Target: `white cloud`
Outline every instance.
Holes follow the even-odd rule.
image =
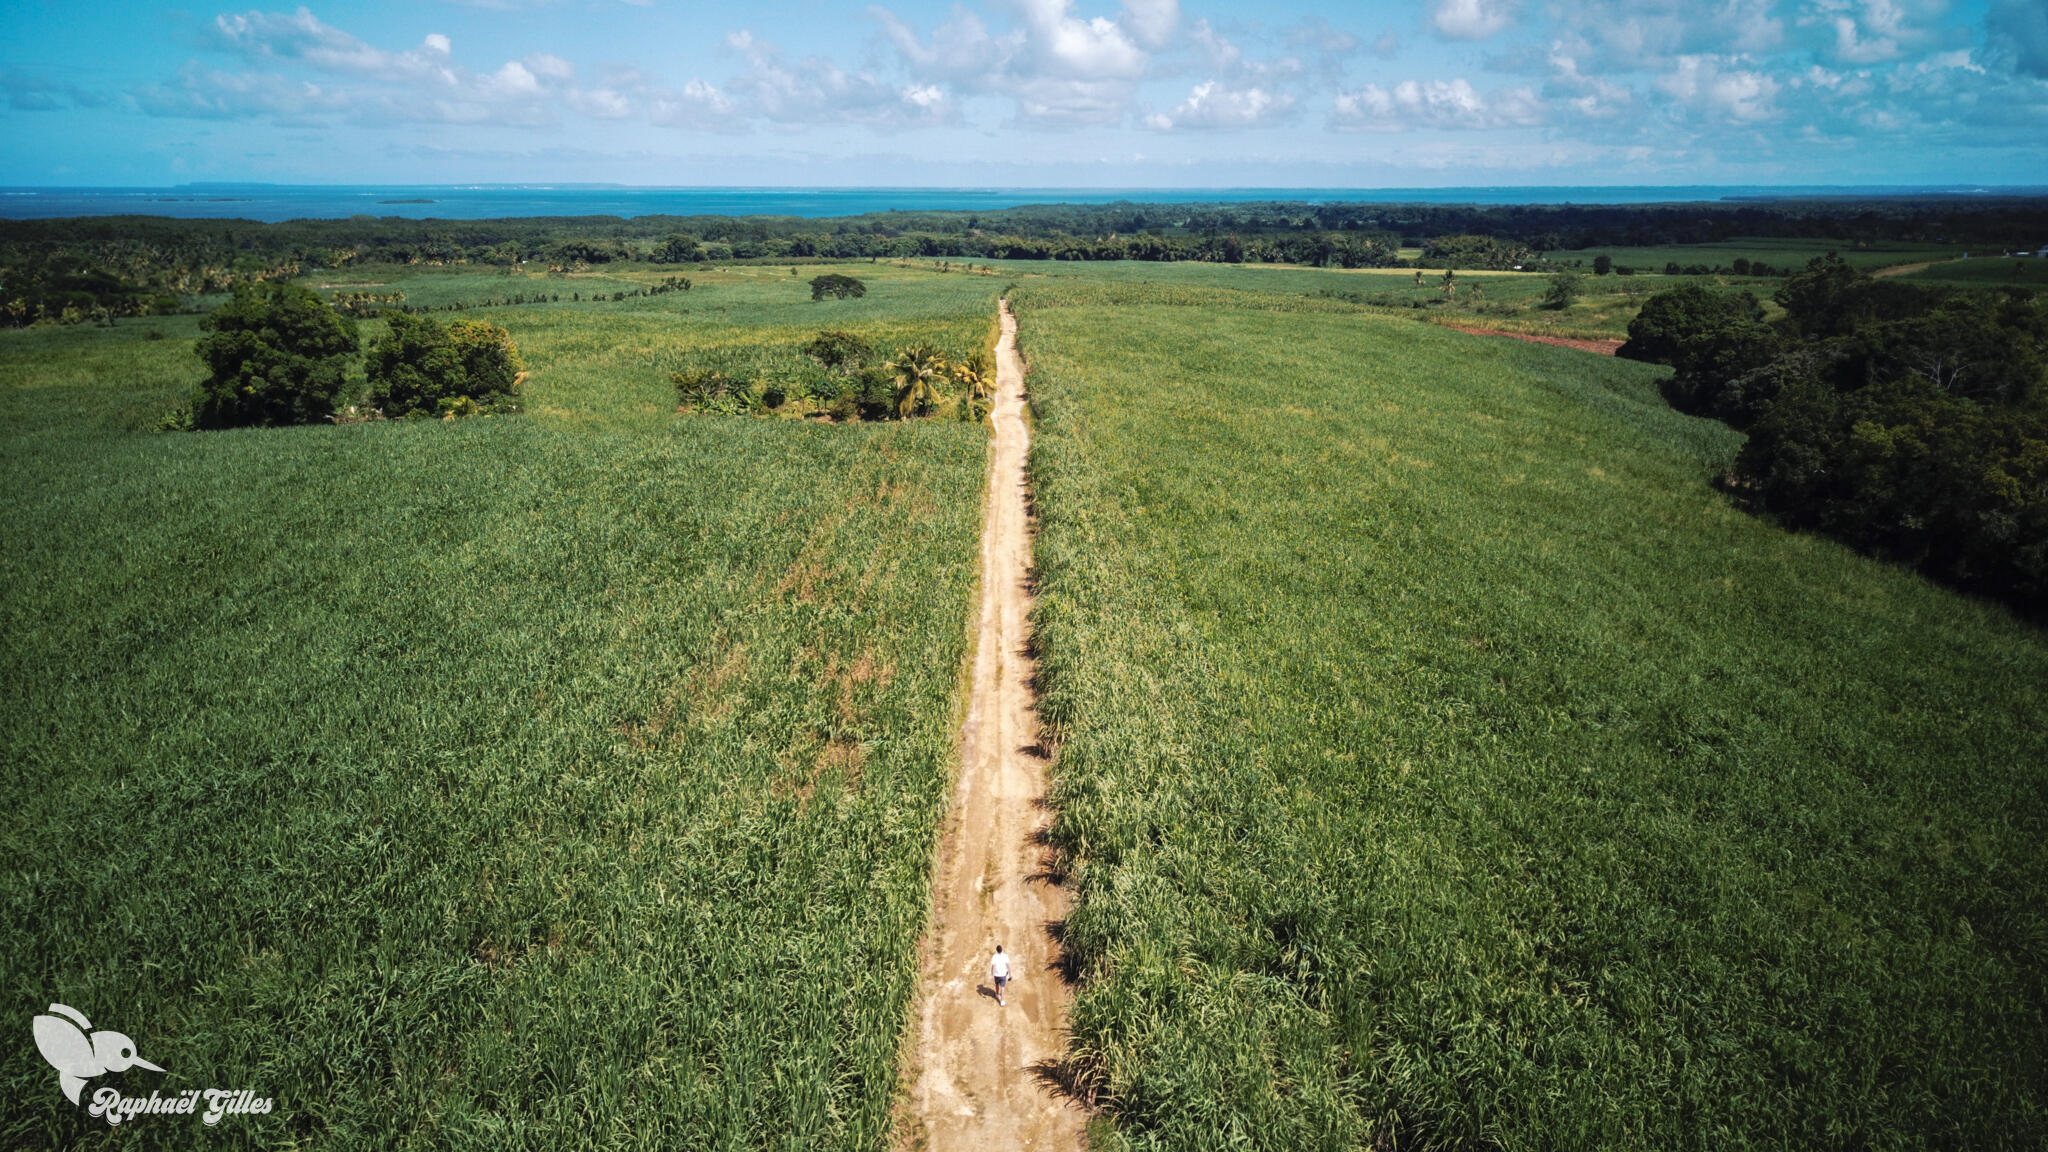
[[[1170,39],[1177,26],[1180,15],[1178,0],[1123,0],[1124,24],[1136,42],[1146,48],[1155,50],[1165,45]]]
[[[1577,57],[1569,53],[1566,44],[1553,44],[1547,59],[1550,75],[1543,88],[1543,94],[1581,117],[1592,119],[1612,119],[1633,105],[1635,93],[1631,88],[1599,76],[1586,74],[1581,71]]]
[[[1356,92],[1339,92],[1335,98],[1329,126],[1345,131],[1399,131],[1411,128],[1472,129],[1533,126],[1544,121],[1543,110],[1533,89],[1526,87],[1504,89],[1483,97],[1464,77],[1445,81],[1402,81],[1387,89],[1371,83]]]
[[[691,129],[736,130],[740,124],[729,97],[715,87],[699,79],[692,79],[680,91],[652,92],[647,103],[650,121],[659,126]]]
[[[1514,0],[1436,0],[1431,13],[1430,22],[1443,37],[1456,40],[1479,40],[1494,36],[1514,22],[1516,5]]]
[[[534,75],[552,81],[569,81],[575,77],[575,69],[571,63],[557,56],[547,53],[535,53],[524,58],[523,65]]]
[[[1743,62],[1738,58],[1701,54],[1678,57],[1673,69],[1655,81],[1656,87],[1680,103],[1737,123],[1754,123],[1778,116],[1774,100],[1780,83],[1764,72],[1734,66]]]
[[[1179,19],[1178,3],[1125,3],[1120,19],[1076,14],[1073,0],[1011,0],[1012,24],[1001,32],[992,29],[974,12],[958,8],[926,38],[885,7],[870,8],[916,85],[935,85],[972,95],[998,95],[1012,99],[1018,119],[1045,124],[1095,124],[1119,121],[1126,115],[1153,58],[1151,50],[1169,39]]]
[[[893,125],[944,119],[951,108],[940,90],[929,84],[893,85],[864,72],[848,73],[826,58],[810,57],[793,66],[785,62],[776,47],[743,30],[729,37],[730,44],[745,56],[749,70],[727,83],[726,90],[739,101],[744,114],[791,126],[846,123]]]
[[[446,35],[430,34],[418,49],[400,54],[381,50],[338,28],[325,24],[304,7],[291,14],[256,12],[217,15],[212,31],[221,46],[257,62],[300,60],[324,72],[397,80],[445,76],[445,60],[452,48]]]
[[[291,14],[256,11],[216,16],[211,29],[217,46],[260,67],[256,70],[236,73],[190,65],[172,82],[137,89],[137,105],[152,115],[218,118],[270,116],[288,122],[303,122],[343,111],[384,122],[438,122],[535,126],[552,123],[574,71],[567,61],[544,52],[479,73],[454,64],[452,39],[441,33],[428,33],[417,47],[399,53],[380,49],[300,8]],[[333,78],[336,84],[286,76],[286,72],[309,70]]]
[[[268,116],[290,123],[303,123],[326,114],[346,110],[350,103],[345,93],[331,93],[309,83],[296,83],[274,73],[233,73],[188,64],[174,81],[141,87],[132,93],[139,109],[152,116],[204,119],[234,119]]]
[[[1271,124],[1290,115],[1297,100],[1292,95],[1278,94],[1259,87],[1231,88],[1212,80],[1197,84],[1182,103],[1167,113],[1147,116],[1146,125],[1157,130],[1190,129],[1247,129]]]

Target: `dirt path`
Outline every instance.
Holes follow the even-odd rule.
[[[1058,955],[1047,926],[1065,917],[1065,894],[1038,876],[1042,853],[1033,836],[1044,824],[1045,769],[1031,687],[1035,667],[1026,650],[1031,546],[1025,479],[1029,432],[1023,417],[1023,370],[1014,346],[1016,321],[1002,304],[992,456],[983,548],[980,618],[970,700],[949,823],[936,864],[934,924],[925,947],[916,1069],[900,1146],[938,1151],[1079,1148],[1084,1117],[1078,1109],[1051,1095],[1033,1074],[1033,1065],[1058,1058],[1064,1050],[1067,992],[1053,964]],[[1007,1007],[995,1001],[987,962],[999,942],[1014,958]]]
[[[1455,330],[1469,334],[1505,337],[1529,342],[1569,348],[1611,356],[1626,341],[1612,338],[1574,338],[1547,336],[1476,327],[1444,325]]]

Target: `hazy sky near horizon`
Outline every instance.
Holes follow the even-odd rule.
[[[1177,187],[1403,187],[1522,184],[2048,184],[2048,0],[1420,0],[1404,4],[1278,0],[1252,5],[1182,0],[945,0],[702,2],[683,0],[376,0],[260,8],[12,0],[0,54],[0,185],[157,185],[197,181],[332,183],[599,182],[658,185]]]

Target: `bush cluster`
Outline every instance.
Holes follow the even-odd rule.
[[[429,317],[394,313],[388,317],[389,335],[372,348],[367,363],[372,402],[387,416],[462,415],[514,407],[517,387],[523,375],[523,363],[505,328],[482,321],[457,321],[445,326]]]
[[[1751,433],[1730,477],[1738,489],[1789,526],[1826,532],[1872,554],[1903,562],[1956,586],[1996,596],[2035,616],[2048,609],[2048,340],[2048,312],[2030,292],[2010,288],[1987,294],[1931,289],[1862,274],[1830,253],[1789,278],[1774,296],[1786,315],[1768,324],[1755,296],[1689,286],[1653,296],[1633,323],[1619,355],[1674,366],[1665,396],[1680,409],[1722,420]]]
[[[200,321],[208,334],[195,349],[210,370],[190,408],[172,413],[158,426],[166,430],[302,424],[337,420],[336,405],[345,385],[348,361],[361,349],[356,323],[306,287],[280,282],[237,284],[231,300]],[[522,360],[506,329],[483,321],[457,321],[445,327],[431,318],[402,311],[386,311],[387,335],[371,349],[366,366],[370,400],[384,416],[456,416],[517,409],[517,389],[524,376]]]
[[[701,364],[669,373],[681,408],[703,414],[733,415],[791,410],[841,421],[866,421],[949,415],[964,420],[982,420],[989,412],[996,384],[995,364],[986,349],[956,356],[922,340],[883,353],[866,336],[847,330],[823,330],[798,348],[795,361],[774,354],[761,360]]]
[[[273,282],[264,284],[238,283],[230,300],[200,321],[208,334],[195,349],[210,371],[193,404],[193,422],[201,428],[303,424],[329,419],[345,379],[346,360],[360,348],[355,322],[336,313],[317,293],[297,285]]]

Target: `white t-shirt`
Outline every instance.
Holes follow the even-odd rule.
[[[991,961],[991,970],[993,978],[1004,980],[1008,979],[1010,972],[1009,954],[1001,952],[996,952]]]

